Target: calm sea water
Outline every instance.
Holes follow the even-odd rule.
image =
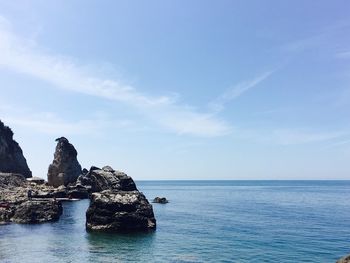
[[[153,204],[158,227],[154,233],[129,235],[91,234],[85,231],[85,213],[89,200],[84,200],[64,204],[64,213],[59,222],[34,225],[19,225],[13,224],[0,226],[0,262],[154,262],[294,262],[334,262],[338,258],[350,252],[350,181],[146,181],[136,183],[139,189],[150,199],[156,196],[166,196],[171,202],[165,205]]]

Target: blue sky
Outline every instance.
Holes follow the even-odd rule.
[[[0,118],[13,129],[35,176],[46,177],[47,168],[53,157],[56,137],[65,136],[77,147],[79,160],[83,167],[110,165],[124,171],[137,180],[154,179],[350,179],[350,34],[349,1],[117,1],[4,1],[0,0]]]

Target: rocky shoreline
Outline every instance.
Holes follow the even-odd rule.
[[[139,192],[133,179],[126,174],[115,170],[111,166],[106,166],[101,169],[92,165],[90,170],[82,169],[77,159],[77,152],[73,145],[64,137],[58,138],[53,160],[48,169],[48,181],[38,178],[33,178],[19,145],[13,139],[13,131],[0,121],[0,224],[9,223],[41,223],[59,220],[62,213],[62,200],[86,199],[90,198],[90,205],[86,213],[86,230],[91,231],[120,232],[128,232],[154,230],[157,226],[152,206],[143,194]]]

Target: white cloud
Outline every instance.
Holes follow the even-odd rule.
[[[93,73],[88,72],[83,65],[80,65],[70,58],[46,52],[41,48],[32,40],[23,38],[15,34],[11,28],[11,24],[7,20],[0,16],[0,67],[20,73],[26,74],[50,83],[57,88],[98,97],[119,102],[124,103],[138,110],[145,115],[162,126],[177,133],[208,137],[224,135],[230,132],[231,128],[230,125],[211,114],[203,113],[199,112],[193,108],[177,103],[174,98],[165,96],[156,97],[148,96],[138,91],[135,87],[121,83],[118,79],[108,79],[97,76]],[[35,123],[44,128],[45,124]]]
[[[269,71],[265,72],[259,76],[249,81],[242,82],[229,89],[219,96],[209,104],[210,108],[216,112],[222,111],[224,109],[225,105],[226,104],[235,99],[244,93],[251,89],[255,87],[271,75],[274,71]]]

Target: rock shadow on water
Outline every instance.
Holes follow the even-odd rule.
[[[88,251],[90,255],[89,259],[95,259],[102,260],[103,258],[108,259],[120,260],[123,262],[129,260],[145,259],[145,255],[149,256],[149,260],[152,260],[155,246],[154,243],[156,236],[156,231],[148,231],[144,232],[124,233],[120,233],[90,232],[86,232],[86,238],[88,245]]]

